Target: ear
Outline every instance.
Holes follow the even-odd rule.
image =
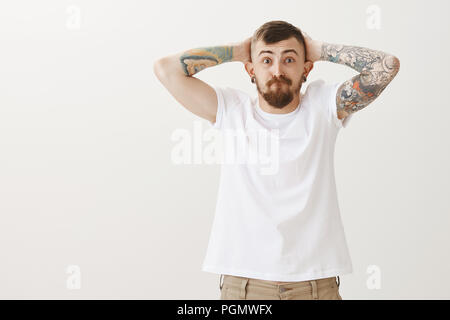
[[[244,64],[246,72],[249,74],[250,78],[255,75],[254,72],[254,67],[252,62],[247,62]]]
[[[304,73],[306,77],[308,76],[309,72],[313,69],[314,65],[314,63],[308,60],[304,63]]]

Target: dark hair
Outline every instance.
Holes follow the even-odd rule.
[[[251,43],[251,49],[253,50],[255,43],[260,40],[264,41],[266,44],[270,44],[274,43],[291,38],[291,37],[295,37],[304,49],[304,56],[306,62],[306,47],[304,38],[300,29],[287,22],[279,20],[271,21],[264,24],[257,29],[253,35]]]

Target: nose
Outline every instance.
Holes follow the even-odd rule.
[[[282,65],[280,62],[277,61],[273,63],[272,68],[272,75],[278,78],[283,74]]]

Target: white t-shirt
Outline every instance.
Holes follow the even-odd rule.
[[[297,109],[287,114],[274,114],[265,112],[260,108],[257,93],[253,97],[242,91],[234,88],[213,86],[217,94],[218,108],[215,123],[207,122],[222,134],[229,132],[247,132],[246,138],[242,138],[232,146],[224,144],[223,154],[235,152],[235,161],[221,163],[221,175],[215,214],[205,258],[202,267],[202,271],[273,281],[300,281],[317,279],[352,273],[353,269],[340,215],[334,173],[334,146],[339,129],[346,126],[352,115],[342,121],[337,118],[335,96],[340,83],[326,83],[322,80],[317,80],[309,84]],[[250,134],[258,131],[257,135]]]

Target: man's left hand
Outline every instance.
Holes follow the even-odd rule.
[[[319,60],[321,56],[321,51],[323,42],[322,41],[314,40],[306,33],[302,31],[303,36],[305,40],[306,48],[306,60],[313,62],[313,63]]]

